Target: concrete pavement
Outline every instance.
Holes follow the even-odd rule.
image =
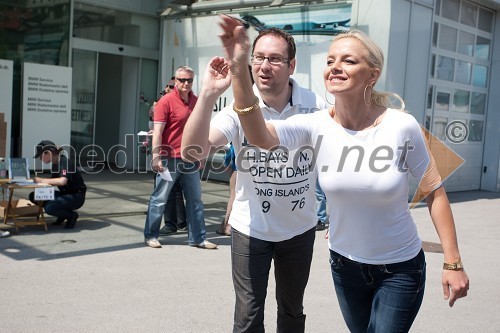
[[[94,175],[84,174],[89,189],[85,206],[80,209],[80,218],[74,230],[49,225],[49,232],[44,232],[42,227],[24,227],[17,234],[14,228],[1,224],[0,228],[12,231],[10,237],[0,239],[0,280],[1,284],[0,311],[0,332],[142,332],[148,330],[163,332],[231,332],[234,301],[230,265],[230,238],[217,235],[215,231],[224,214],[228,195],[227,183],[203,182],[203,191],[208,239],[220,246],[217,250],[203,250],[187,246],[187,232],[180,232],[174,235],[161,237],[162,250],[145,247],[142,234],[148,198],[152,189],[152,174],[115,174],[105,172]],[[463,260],[471,282],[469,296],[459,301],[450,309],[442,296],[441,277],[442,255],[439,251],[438,238],[425,207],[420,206],[412,210],[422,239],[426,242],[428,270],[426,292],[421,310],[412,328],[411,332],[500,332],[500,289],[497,282],[500,272],[500,193],[473,191],[449,194],[456,221]],[[329,269],[327,243],[322,232],[317,232],[310,280],[305,295],[306,331],[314,333],[333,332],[347,332],[337,304]],[[276,331],[276,304],[274,300],[274,279],[270,278],[266,308],[266,331]],[[16,196],[28,195],[16,189]]]

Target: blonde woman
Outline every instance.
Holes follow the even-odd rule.
[[[423,298],[426,274],[425,257],[417,230],[408,208],[409,175],[420,181],[420,188],[428,194],[426,202],[444,251],[442,281],[444,297],[452,307],[456,300],[467,295],[469,281],[462,264],[457,240],[454,221],[449,202],[432,158],[428,151],[418,123],[411,115],[402,111],[404,103],[396,110],[389,101],[393,99],[403,101],[395,94],[377,92],[374,87],[381,74],[384,61],[381,49],[363,32],[351,31],[335,36],[328,51],[323,77],[327,91],[335,96],[335,105],[325,110],[306,115],[298,115],[285,120],[265,123],[251,88],[250,79],[244,69],[250,56],[248,36],[240,22],[228,16],[222,16],[221,26],[223,30],[221,37],[226,53],[235,101],[234,110],[238,115],[249,143],[268,149],[282,145],[290,149],[308,145],[316,147],[315,163],[318,171],[318,180],[325,193],[331,214],[329,240],[331,270],[337,296],[344,319],[351,332],[408,332],[419,310]]]

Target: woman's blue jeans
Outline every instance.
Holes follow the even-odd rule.
[[[421,250],[417,256],[410,260],[394,264],[378,265],[364,264],[350,260],[335,252],[330,250],[330,265],[337,297],[344,319],[350,331],[355,333],[360,332],[381,333],[408,332],[419,310],[423,299],[426,275],[425,253]]]
[[[201,197],[202,195],[199,168],[199,164],[187,162],[177,159],[172,158],[167,160],[163,160],[163,164],[168,166],[173,181],[167,181],[161,178],[159,174],[156,177],[156,185],[150,198],[145,224],[144,233],[145,240],[153,237],[158,238],[161,221],[165,210],[168,196],[173,187],[177,179],[180,182],[186,202],[186,215],[188,227],[188,244],[193,245],[202,243],[206,238],[206,230],[204,216],[204,206]]]
[[[303,311],[303,302],[304,292],[309,276],[315,237],[315,227],[307,231],[288,240],[277,242],[272,242],[250,237],[232,229],[232,267],[233,281],[236,298],[233,333],[240,333],[245,332],[260,333],[264,332],[264,308],[271,263],[274,259],[274,270],[276,285],[277,317],[277,333],[303,333],[305,329],[305,315]]]

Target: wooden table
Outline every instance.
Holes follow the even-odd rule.
[[[19,227],[26,226],[35,226],[39,225],[44,226],[45,231],[48,231],[47,225],[44,216],[43,201],[39,201],[38,205],[34,204],[27,200],[13,200],[13,196],[15,189],[32,189],[49,186],[47,184],[29,183],[22,183],[22,184],[10,182],[10,179],[0,179],[0,183],[2,187],[3,195],[3,200],[0,209],[0,211],[3,215],[4,224],[8,224],[9,218],[12,218],[14,226],[19,233]],[[8,191],[8,197],[5,201],[5,191]],[[30,219],[25,219],[28,217],[34,217]]]

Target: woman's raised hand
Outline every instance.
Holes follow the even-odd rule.
[[[223,32],[219,36],[221,39],[226,55],[232,75],[237,75],[239,70],[248,70],[248,66],[250,47],[250,41],[245,28],[240,20],[227,15],[221,14],[220,16],[221,20],[219,24]]]

